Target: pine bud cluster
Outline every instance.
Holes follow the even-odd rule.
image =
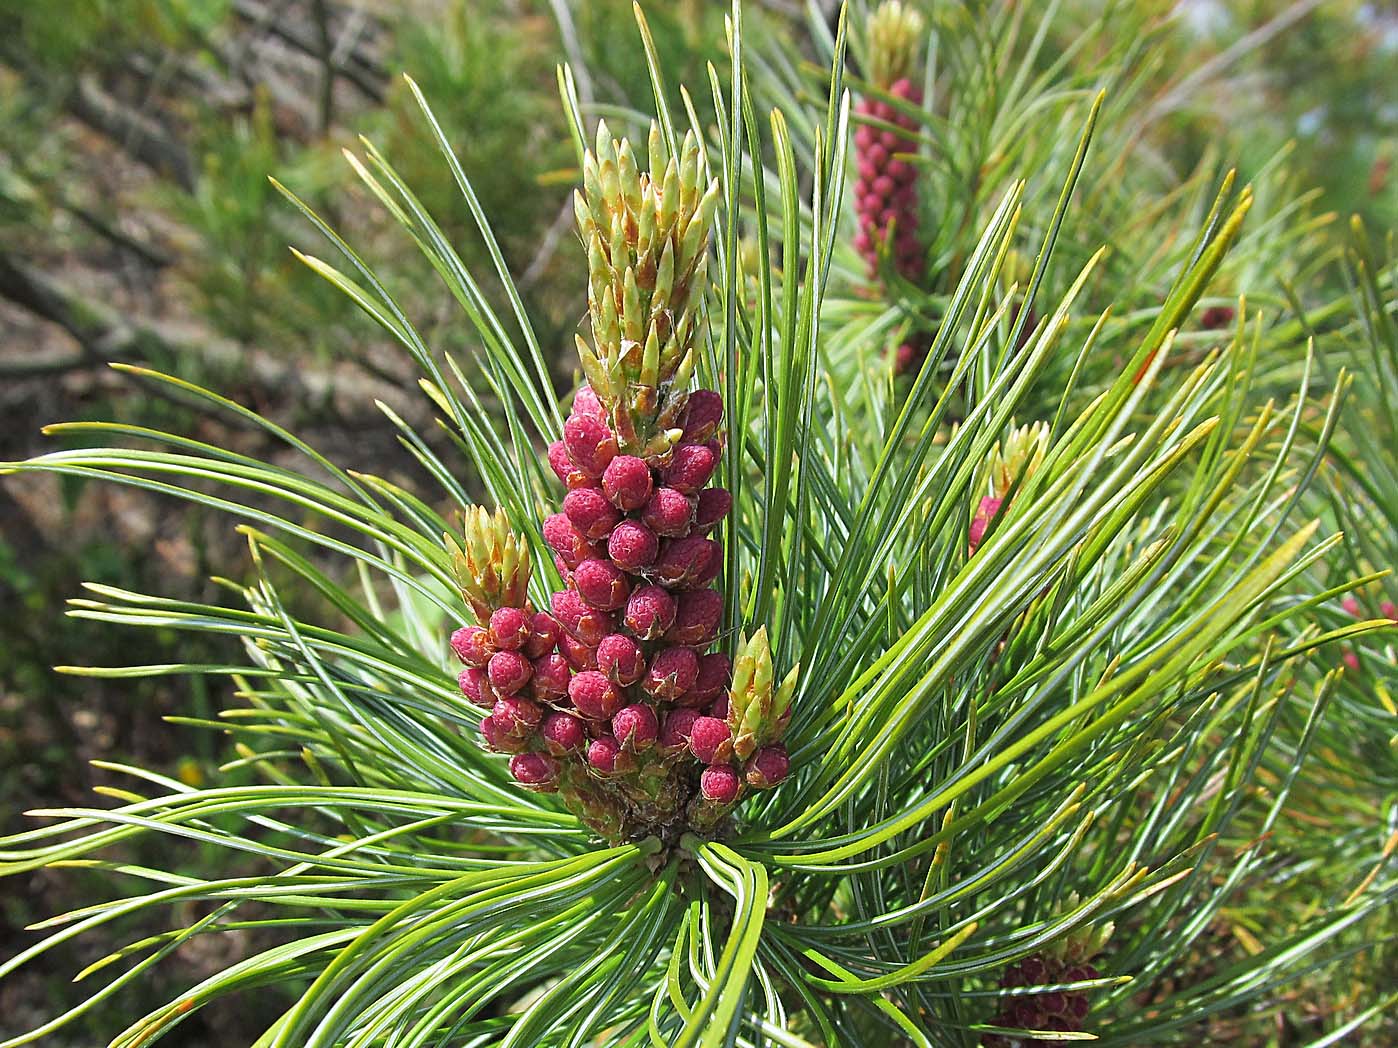
[[[974,555],[982,542],[987,531],[1017,487],[1027,481],[1042,464],[1047,446],[1048,428],[1041,422],[1014,428],[1003,444],[998,441],[988,454],[985,469],[985,484],[990,492],[980,498],[969,526],[968,540],[969,554]]]
[[[716,647],[726,604],[717,583],[725,558],[714,532],[732,509],[731,493],[712,484],[724,450],[722,397],[708,389],[688,390],[702,310],[702,281],[718,186],[704,184],[698,143],[686,138],[679,160],[664,162],[659,133],[652,127],[649,151],[652,175],[638,171],[630,143],[610,140],[604,124],[584,164],[584,191],[575,198],[575,214],[589,260],[589,302],[594,346],[578,349],[588,382],[578,390],[560,439],[548,447],[548,463],[565,490],[560,510],[543,521],[541,531],[564,585],[541,611],[516,602],[471,601],[482,624],[457,630],[451,645],[465,665],[460,685],[468,700],[490,711],[480,728],[489,749],[510,754],[509,770],[521,787],[558,792],[590,827],[610,839],[713,829],[748,789],[771,789],[787,776],[790,762],[778,739],[788,720],[795,670],[776,688],[765,629],[742,645],[735,665]],[[492,526],[487,539],[469,533],[463,545],[463,593],[521,595],[496,579],[523,544]]]
[[[1013,992],[1002,995],[1000,1011],[990,1020],[992,1026],[1053,1034],[1082,1032],[1089,1009],[1088,989],[1056,988],[1068,984],[1086,983],[1102,978],[1101,973],[1090,962],[1103,950],[1114,931],[1112,921],[1075,929],[1064,938],[1007,968],[1000,979],[1000,989]],[[1023,1037],[989,1033],[981,1040],[982,1048],[1045,1048],[1063,1043],[1058,1037]],[[1071,910],[1078,906],[1078,894],[1070,892],[1065,901],[1065,908]]]
[[[1090,1006],[1086,991],[1047,990],[1040,993],[1017,994],[1006,998],[1006,1003],[991,1021],[991,1025],[1052,1033],[1081,1032]],[[1047,954],[1038,954],[1025,959],[1007,969],[1000,980],[1002,990],[1083,982],[1100,978],[1099,970],[1085,962],[1073,964]],[[982,1039],[982,1048],[1038,1048],[1061,1044],[1060,1040],[1039,1038],[1013,1038],[999,1034],[991,1034]]]
[[[870,281],[879,278],[881,262],[886,256],[894,272],[910,282],[923,278],[927,250],[919,235],[919,208],[916,165],[918,120],[910,110],[922,106],[922,91],[913,81],[924,30],[923,16],[900,0],[883,0],[867,21],[865,57],[867,79],[881,94],[864,97],[855,108],[860,121],[854,137],[857,176],[852,193],[858,226],[853,245],[864,259]],[[921,333],[915,333],[891,350],[895,375],[917,371],[926,355],[929,340]]]
[[[866,119],[854,133],[858,174],[854,187],[854,203],[859,225],[854,244],[865,261],[869,278],[877,277],[880,253],[888,254],[897,273],[913,282],[923,275],[925,249],[918,235],[918,204],[915,167],[912,159],[917,152],[916,119],[884,99],[865,98],[857,105],[857,113]],[[913,105],[921,105],[921,91],[905,77],[887,86],[888,93]]]

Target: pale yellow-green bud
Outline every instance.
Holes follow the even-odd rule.
[[[471,604],[474,614],[482,624],[487,622],[491,613],[501,607],[525,607],[531,564],[529,548],[523,539],[513,533],[502,509],[492,516],[482,507],[474,506],[464,512],[460,540],[449,534],[443,536],[454,575],[465,599]]]
[[[741,759],[746,759],[759,748],[779,740],[789,719],[790,702],[797,680],[797,669],[791,670],[778,688],[774,689],[774,669],[765,625],[741,644],[735,662],[729,696],[728,723],[733,736],[734,754]]]
[[[638,171],[635,152],[628,141],[615,142],[603,122],[598,128],[595,149],[583,158],[583,195],[573,204],[579,232],[587,249],[592,347],[589,357],[581,357],[590,382],[606,410],[622,453],[642,454],[656,464],[668,458],[693,375],[695,341],[707,288],[707,255],[719,201],[717,181],[705,186],[702,150],[697,136],[688,132],[678,157],[668,157],[657,128],[652,128],[648,140],[649,173]],[[592,378],[603,372],[605,383]]]
[[[1014,428],[1002,444],[998,441],[987,456],[988,485],[991,497],[1002,499],[1007,496],[1017,481],[1022,483],[1030,478],[1042,463],[1047,448],[1048,428],[1042,421]]]
[[[916,66],[916,59],[925,30],[925,23],[920,13],[910,5],[899,0],[885,0],[870,16],[867,23],[867,64],[869,79],[877,86],[886,90],[899,80],[911,76]]]
[[[665,167],[665,146],[658,126],[653,120],[650,125],[648,136],[648,166],[652,178],[656,177],[654,173],[663,171]]]

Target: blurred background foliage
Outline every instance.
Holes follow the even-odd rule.
[[[433,345],[469,351],[468,338],[413,245],[395,234],[393,221],[348,180],[340,151],[362,133],[386,151],[476,273],[492,271],[482,240],[412,109],[400,71],[414,75],[454,142],[546,347],[555,348],[560,386],[570,379],[572,334],[583,314],[582,261],[571,234],[572,148],[557,98],[556,63],[573,63],[584,103],[624,104],[650,95],[626,0],[0,0],[0,462],[54,448],[39,430],[57,419],[115,418],[177,431],[274,461],[285,452],[259,431],[204,417],[189,400],[125,382],[104,366],[111,359],[168,370],[258,409],[340,459],[394,480],[415,475],[374,404],[380,399],[430,432],[398,355],[342,295],[299,265],[287,246],[314,247],[314,234],[267,180],[285,181],[377,263]],[[243,544],[224,522],[134,491],[27,477],[0,485],[0,782],[3,829],[16,829],[23,807],[81,801],[104,774],[86,761],[115,752],[193,783],[226,758],[207,733],[161,726],[159,715],[206,716],[214,700],[161,679],[110,684],[52,674],[54,664],[199,661],[186,636],[111,631],[87,622],[54,629],[56,610],[87,580],[209,601],[218,597],[211,573],[236,574]],[[1208,162],[1238,167],[1240,183],[1269,170],[1285,149],[1290,192],[1315,188],[1312,213],[1357,214],[1380,241],[1398,218],[1397,8],[1358,0],[1062,0],[1039,64],[1050,65],[1095,21],[1130,14],[1160,28],[1134,65],[1152,105],[1133,125],[1152,159],[1181,183]],[[647,8],[669,82],[691,84],[702,115],[710,61],[723,65],[723,3],[677,0]],[[0,908],[0,953],[8,953],[25,923],[81,897],[82,880],[41,874]],[[750,29],[795,62],[812,14],[794,0],[756,3]],[[234,1044],[267,1020],[252,1002],[244,1014],[212,1008],[171,1043]],[[49,1012],[61,987],[8,980],[0,996],[0,1033],[25,1027],[27,1011]],[[987,2],[967,0],[941,17],[973,27]],[[1325,272],[1340,295],[1349,281],[1338,264]],[[228,961],[189,956],[191,969]],[[1078,56],[1086,70],[1104,55]],[[1389,403],[1380,389],[1369,412]]]

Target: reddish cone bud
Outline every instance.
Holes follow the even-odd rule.
[[[733,752],[731,732],[726,722],[711,716],[700,716],[694,722],[691,728],[689,745],[691,751],[700,762],[706,764],[721,764],[731,759]]]
[[[653,483],[650,469],[643,459],[629,455],[619,455],[611,460],[603,474],[602,489],[607,499],[618,509],[624,512],[630,512],[645,505],[651,494]]]
[[[564,513],[550,515],[543,523],[542,533],[546,542],[555,552],[563,563],[570,569],[588,557],[594,555],[594,549],[583,534],[576,528]]]
[[[711,703],[707,712],[708,716],[727,721],[729,716],[730,706],[730,699],[729,695],[725,693],[717,696]]]
[[[562,757],[582,750],[586,742],[586,731],[582,721],[571,714],[562,712],[552,712],[544,719],[540,731],[540,735],[548,752],[557,757]]]
[[[694,494],[707,484],[717,465],[718,457],[708,444],[680,444],[675,450],[670,463],[663,471],[662,478],[665,485],[685,494]]]
[[[457,630],[451,635],[450,643],[453,650],[462,663],[474,667],[484,667],[495,650],[485,629],[475,626],[466,626]]]
[[[731,680],[731,663],[728,657],[720,652],[701,656],[696,682],[686,697],[687,703],[692,701],[696,705],[705,705],[727,693]]]
[[[656,535],[671,538],[679,538],[688,534],[696,516],[696,500],[671,487],[661,487],[655,491],[645,508],[642,518],[644,522]]]
[[[1363,610],[1357,598],[1352,594],[1347,594],[1341,599],[1341,608],[1352,617],[1359,618],[1363,616]]]
[[[505,696],[497,700],[491,714],[492,719],[503,734],[516,738],[527,738],[538,728],[543,718],[543,712],[541,708],[528,700],[512,696]]]
[[[907,77],[896,80],[889,90],[892,95],[920,104],[921,100],[921,90]]]
[[[773,788],[786,778],[789,772],[789,757],[784,747],[779,744],[759,748],[748,761],[745,768],[745,782],[757,789],[766,789]]]
[[[532,663],[532,674],[529,687],[530,696],[537,701],[550,702],[556,701],[566,695],[572,672],[570,665],[563,655],[556,653],[549,653],[536,658]]]
[[[491,657],[488,667],[490,684],[500,695],[514,695],[522,689],[532,676],[532,667],[528,659],[518,651],[503,650],[497,652]]]
[[[687,403],[682,439],[686,443],[701,444],[708,440],[717,430],[723,418],[724,406],[722,396],[713,390],[699,389],[690,393]]]
[[[689,708],[678,708],[670,711],[666,716],[659,740],[661,751],[670,754],[680,753],[688,748],[691,729],[700,715],[697,710]]]
[[[708,646],[714,640],[723,614],[724,603],[722,595],[714,589],[704,589],[680,594],[677,600],[677,612],[675,622],[665,636],[666,641],[672,644],[700,647]]]
[[[480,728],[485,745],[493,751],[504,753],[520,753],[530,744],[527,740],[510,736],[504,733],[493,719],[493,715],[488,715],[481,721]]]
[[[513,756],[509,762],[509,768],[512,775],[518,783],[528,789],[538,792],[551,792],[557,788],[559,772],[558,762],[552,757],[537,753],[523,753]]]
[[[629,765],[633,763],[629,757],[623,753],[620,744],[610,736],[604,735],[592,740],[589,746],[587,756],[588,762],[592,769],[603,774],[619,773],[629,770]]]
[[[981,543],[990,524],[1001,509],[1003,499],[988,496],[982,498],[971,524],[968,535],[970,551],[973,555]]]
[[[705,769],[700,776],[700,790],[705,799],[716,804],[727,805],[734,803],[738,797],[741,784],[737,773],[729,764],[718,764]]]
[[[1204,309],[1201,318],[1201,325],[1206,329],[1222,329],[1232,324],[1235,316],[1235,310],[1229,306],[1214,306]]]
[[[564,442],[570,458],[579,469],[594,478],[600,478],[606,467],[617,452],[616,441],[607,426],[600,419],[586,415],[573,415],[564,423]]]
[[[537,659],[551,652],[556,646],[560,631],[557,621],[548,612],[535,612],[530,621],[530,634],[523,647],[525,655],[532,659]]]
[[[511,607],[502,607],[493,612],[490,619],[490,633],[491,639],[497,648],[512,650],[520,650],[529,638],[531,630],[530,618],[522,609]]]
[[[732,504],[732,495],[727,489],[710,487],[699,492],[697,508],[694,521],[694,528],[700,532],[710,531],[730,512]]]
[[[579,713],[590,720],[607,720],[622,706],[622,696],[616,688],[603,674],[596,670],[585,670],[574,675],[569,684],[569,696]]]
[[[646,671],[644,656],[638,644],[631,638],[622,634],[612,634],[602,639],[597,648],[597,668],[610,680],[619,686],[626,687],[636,683]]]
[[[1381,614],[1385,617],[1391,620],[1398,621],[1398,605],[1391,601],[1382,601],[1380,607]]]
[[[569,489],[591,485],[592,479],[575,465],[568,453],[565,444],[560,440],[549,444],[547,456],[550,466],[557,477]]]
[[[662,636],[674,623],[677,611],[675,598],[661,586],[647,585],[638,588],[632,592],[627,604],[624,621],[627,628],[634,635],[643,640],[651,640]]]
[[[608,539],[607,552],[612,561],[623,570],[634,573],[644,570],[653,564],[659,552],[659,541],[655,532],[644,524],[629,520],[623,520],[615,528]]]
[[[696,535],[671,541],[662,552],[655,564],[654,573],[672,587],[680,590],[695,589],[708,585],[717,575],[721,567],[721,547],[713,540]]]
[[[553,614],[562,627],[577,640],[590,647],[594,647],[604,636],[613,631],[612,616],[589,606],[577,592],[566,590],[552,594],[551,601]]]
[[[492,709],[497,696],[490,684],[486,670],[478,667],[469,667],[458,676],[459,687],[463,695],[474,705],[483,709]]]
[[[591,558],[580,563],[575,570],[573,577],[573,586],[578,594],[589,606],[602,611],[616,610],[624,606],[630,591],[630,585],[625,575],[611,561],[599,558]]]
[[[605,422],[607,413],[596,394],[589,385],[585,384],[576,391],[570,414],[589,417]]]
[[[662,701],[673,702],[693,685],[697,677],[699,660],[694,650],[683,647],[670,647],[661,650],[652,661],[642,685],[647,694]]]
[[[656,715],[650,706],[640,703],[635,703],[624,707],[613,716],[611,723],[613,735],[622,746],[637,751],[642,751],[651,747],[656,741],[659,731]]]
[[[567,493],[563,501],[563,509],[568,519],[585,539],[592,541],[606,539],[620,519],[620,513],[608,500],[600,487],[575,488]]]
[[[559,650],[571,668],[575,671],[597,669],[596,652],[596,647],[587,645],[578,640],[566,632],[560,635],[558,643]]]

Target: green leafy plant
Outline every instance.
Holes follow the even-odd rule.
[[[604,132],[594,158],[571,71],[559,75],[586,192],[577,213],[590,258],[593,343],[580,354],[589,385],[566,424],[542,347],[454,149],[419,93],[423,118],[479,230],[510,309],[498,314],[434,218],[372,144],[351,161],[357,176],[427,257],[474,330],[474,367],[433,349],[367,262],[292,195],[345,261],[303,260],[382,325],[413,361],[461,460],[450,463],[388,409],[384,420],[438,488],[430,496],[332,462],[297,436],[204,388],[140,369],[125,369],[265,428],[305,459],[300,472],[172,433],[102,422],[56,428],[113,440],[4,467],[122,482],[240,516],[257,571],[231,609],[96,586],[71,614],[117,625],[181,629],[236,639],[244,657],[230,662],[74,670],[113,678],[175,673],[231,677],[241,702],[205,725],[234,734],[237,770],[265,783],[194,788],[136,768],[118,807],[37,811],[50,822],[0,841],[0,873],[79,862],[131,883],[134,891],[55,917],[46,937],[0,965],[0,977],[84,937],[110,941],[123,917],[168,907],[182,913],[166,932],[113,948],[81,974],[109,976],[80,1006],[4,1043],[27,1044],[96,1009],[191,940],[252,928],[279,939],[128,1025],[112,1045],[150,1045],[211,1000],[233,993],[290,987],[292,1000],[258,1045],[969,1045],[1083,1039],[1114,1045],[1197,1042],[1200,1029],[1265,1014],[1287,984],[1347,954],[1331,946],[1383,909],[1397,889],[1389,877],[1267,933],[1258,950],[1203,974],[1185,962],[1275,860],[1266,843],[1298,790],[1337,678],[1307,684],[1295,669],[1320,644],[1374,627],[1288,633],[1346,585],[1317,586],[1310,572],[1338,543],[1293,518],[1351,380],[1318,402],[1309,355],[1291,396],[1259,404],[1245,318],[1199,361],[1174,369],[1178,329],[1236,245],[1253,196],[1225,181],[1151,315],[1113,339],[1122,366],[1083,399],[1071,380],[1100,347],[1107,318],[1074,319],[1102,253],[1088,254],[1022,344],[1006,337],[1005,273],[1031,213],[1038,236],[1033,287],[1058,250],[1102,105],[1092,101],[1066,151],[1072,163],[1042,213],[1018,180],[968,207],[970,235],[905,398],[878,410],[837,377],[823,301],[843,245],[850,121],[842,23],[803,160],[784,109],[757,116],[739,6],[729,20],[730,78],[711,72],[712,127],[672,109],[647,22],[637,18],[656,96],[647,185]],[[700,794],[722,810],[607,821],[567,791],[563,770],[534,761],[525,774],[488,750],[499,702],[524,688],[517,653],[553,628],[521,614],[553,608],[560,653],[586,665],[582,619],[615,598],[583,581],[542,525],[575,471],[618,512],[645,512],[605,467],[622,451],[664,481],[691,437],[693,381],[723,397],[724,458],[707,463],[731,497],[712,540],[723,608],[718,653],[735,663],[726,721],[737,742],[772,742],[782,716],[789,766],[741,796]],[[124,861],[123,843],[155,833],[258,859],[260,873],[183,875]],[[673,162],[678,210],[712,225],[712,253],[676,227],[656,255],[640,251],[649,205],[664,215]],[[482,658],[495,691],[487,729],[455,662]],[[597,499],[565,517],[587,543],[620,526]],[[665,249],[690,262],[693,286],[657,296]],[[1368,1000],[1316,1038],[1326,1044],[1378,1014]],[[302,590],[323,598],[337,622],[298,617],[291,609]],[[596,723],[576,697],[546,693],[537,702]],[[1279,752],[1278,725],[1300,707],[1305,729]],[[567,773],[590,786],[609,781],[590,758]],[[697,765],[663,765],[692,796]],[[550,591],[579,595],[576,617],[549,600]],[[644,730],[610,728],[635,749]]]

